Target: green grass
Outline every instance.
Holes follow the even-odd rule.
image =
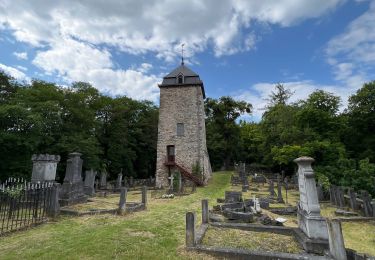
[[[209,200],[209,206],[217,205],[216,198],[223,198],[225,190],[241,190],[241,186],[230,186],[230,172],[219,172],[215,174],[206,188],[198,188],[196,193],[188,196],[176,197],[172,199],[152,199],[149,192],[147,210],[130,214],[124,216],[106,215],[100,215],[76,217],[60,217],[57,222],[52,222],[24,231],[14,233],[6,237],[0,238],[0,259],[211,259],[208,255],[201,254],[184,250],[185,238],[185,212],[190,211],[196,211],[198,222],[200,222],[201,200],[205,198]],[[346,247],[365,253],[375,255],[375,221],[366,222],[346,222],[342,223],[344,238]],[[206,237],[206,243],[221,243],[226,237],[233,238],[237,236],[244,238],[234,243],[233,247],[240,246],[250,248],[247,240],[262,241],[258,246],[265,250],[272,238],[267,237],[267,234],[253,232],[249,236],[242,232],[230,230],[228,232],[220,231],[220,235],[210,232],[213,238]],[[110,207],[117,206],[118,200],[118,195],[110,195],[106,198],[97,197],[92,204],[75,207],[84,209],[88,207]],[[252,198],[253,195],[264,196],[268,195],[267,186],[259,185],[259,192],[250,191],[243,194],[244,199]],[[298,198],[298,191],[288,191],[288,203],[294,205]],[[332,216],[334,208],[326,204],[322,204],[322,216]],[[128,197],[129,201],[141,201],[140,191],[130,191]],[[285,226],[297,226],[296,216],[282,216],[288,219]],[[274,217],[279,216],[268,211],[264,210],[267,215]],[[272,207],[286,206],[284,204],[271,204]],[[291,250],[297,249],[292,246]],[[285,201],[285,190],[283,196]],[[277,247],[272,249],[277,251]]]
[[[274,252],[293,253],[298,253],[302,252],[302,248],[298,244],[294,237],[289,235],[284,235],[267,232],[243,231],[245,230],[222,228],[210,227],[207,231],[203,240],[203,244],[209,246],[217,246],[229,248],[236,248],[260,251]]]
[[[185,212],[195,210],[200,217],[201,205],[201,199],[208,198],[210,207],[216,203],[216,199],[224,196],[224,191],[229,188],[230,173],[226,172],[215,173],[208,186],[204,188],[198,188],[196,193],[189,196],[178,197],[169,200],[155,199],[149,198],[148,210],[123,216],[105,215],[74,217],[62,217],[56,222],[46,224],[24,231],[15,233],[7,237],[0,238],[0,259],[120,259],[208,259],[207,255],[184,251],[185,237]]]

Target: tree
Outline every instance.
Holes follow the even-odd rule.
[[[271,91],[271,94],[270,94],[268,99],[267,99],[269,103],[268,102],[268,107],[271,107],[277,105],[286,105],[286,104],[289,99],[289,98],[295,93],[290,90],[284,87],[284,85],[280,83],[277,83],[275,86],[275,91]]]
[[[207,144],[209,152],[211,156],[211,162],[216,169],[223,165],[228,170],[233,161],[240,152],[241,150],[240,129],[236,122],[237,119],[242,115],[246,113],[251,113],[252,105],[243,101],[236,101],[230,97],[221,97],[219,100],[207,98],[205,102],[205,109],[207,120],[206,119],[207,133]]]
[[[300,102],[301,110],[296,114],[298,126],[302,129],[308,129],[314,133],[314,138],[321,140],[325,138],[329,138],[333,140],[338,141],[340,137],[340,133],[337,129],[344,129],[340,127],[343,126],[341,121],[337,114],[339,108],[340,102],[340,98],[336,96],[331,93],[321,90],[317,90],[310,94],[307,100]]]
[[[375,162],[375,131],[374,133],[375,125],[375,81],[363,84],[365,85],[349,98],[349,104],[346,112],[348,127],[344,140],[352,156],[361,159],[369,158],[371,162]]]

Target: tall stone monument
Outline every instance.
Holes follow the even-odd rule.
[[[82,170],[82,165],[83,161],[80,157],[82,154],[75,152],[69,154],[69,159],[67,160],[67,164],[65,178],[61,189],[60,204],[62,206],[85,202],[87,201],[87,197],[84,193],[84,187],[81,174]]]
[[[310,157],[301,157],[294,160],[294,162],[298,164],[298,180],[300,196],[297,213],[298,219],[299,228],[304,232],[307,237],[311,239],[326,240],[328,241],[328,234],[326,222],[324,218],[320,214],[320,207],[316,188],[316,184],[314,176],[314,172],[311,165],[314,161],[314,159]]]
[[[205,93],[203,83],[198,75],[186,66],[182,60],[182,64],[163,78],[162,84],[159,85],[160,91],[160,101],[158,131],[157,155],[156,178],[156,187],[169,187],[169,178],[176,168],[181,171],[182,167],[187,173],[184,177],[192,175],[193,169],[199,168],[202,174],[203,181],[206,182],[210,177],[212,172],[206,144],[205,115],[204,108],[204,103]]]
[[[38,182],[55,181],[56,175],[57,165],[60,160],[60,155],[38,154],[39,155],[34,154],[31,159],[33,163],[32,176],[31,181],[34,182]]]

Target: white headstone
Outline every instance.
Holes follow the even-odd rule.
[[[294,160],[294,162],[298,164],[298,179],[300,195],[300,200],[298,206],[298,212],[297,210],[299,228],[310,238],[328,240],[328,235],[326,223],[325,219],[320,215],[320,207],[316,187],[316,183],[314,177],[314,172],[311,166],[312,162],[314,162],[314,159],[310,157],[301,157]]]

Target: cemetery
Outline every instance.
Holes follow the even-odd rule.
[[[0,240],[0,247],[9,257],[15,253],[10,249],[17,246],[22,241],[28,245],[25,253],[31,256],[42,252],[43,248],[32,246],[33,240],[26,242],[23,238],[39,236],[38,234],[54,232],[56,228],[67,226],[61,235],[84,239],[85,235],[82,231],[88,226],[94,227],[94,232],[104,232],[104,238],[114,236],[108,231],[116,228],[128,235],[119,240],[126,244],[134,240],[130,250],[106,252],[95,249],[99,255],[112,256],[116,252],[123,256],[135,254],[155,258],[155,254],[150,252],[140,253],[143,242],[138,244],[138,237],[145,241],[151,241],[160,236],[160,240],[153,247],[162,257],[195,258],[225,257],[236,259],[302,259],[344,259],[339,254],[344,254],[349,259],[370,259],[375,254],[373,245],[375,230],[375,218],[368,213],[373,211],[362,206],[363,199],[356,199],[359,205],[353,208],[350,203],[350,194],[338,194],[343,190],[333,186],[327,194],[338,193],[335,197],[344,197],[347,203],[341,204],[331,197],[318,199],[318,185],[313,181],[311,165],[312,159],[303,157],[294,161],[301,165],[297,176],[305,176],[304,185],[281,182],[281,176],[257,173],[257,181],[253,181],[254,173],[246,172],[245,164],[236,165],[234,172],[216,172],[206,187],[194,188],[195,192],[178,196],[178,185],[162,191],[171,194],[175,191],[176,195],[168,201],[152,195],[157,189],[145,186],[130,186],[117,178],[110,187],[110,181],[101,184],[90,180],[92,186],[88,186],[88,182],[83,181],[81,186],[92,187],[84,203],[79,202],[57,207],[53,205],[66,200],[67,196],[62,197],[58,196],[61,186],[53,182],[50,176],[45,182],[39,178],[34,187],[34,192],[42,188],[45,195],[40,197],[49,202],[38,206],[38,215],[34,215],[29,226],[43,225],[26,230],[22,230],[20,222],[30,213],[13,214],[19,217],[11,221],[19,232],[11,233],[2,231],[3,236]],[[16,180],[10,179],[1,186],[4,191],[6,187],[25,186],[25,180]],[[180,248],[175,252],[168,252],[161,249],[159,244],[172,238],[174,242],[167,246],[173,251],[174,247]],[[79,168],[78,154],[72,154],[73,161],[66,169]],[[73,195],[86,190],[78,188],[70,190]],[[314,186],[313,193],[307,191],[309,183]],[[55,251],[48,256],[59,257],[60,253]],[[0,211],[4,219],[4,202]],[[168,223],[172,228],[161,227]],[[74,174],[66,175],[73,180]],[[92,170],[85,176],[90,178]],[[352,213],[342,214],[339,210]],[[57,242],[64,237],[57,236]],[[180,246],[186,242],[186,249]],[[33,167],[36,176],[35,168],[42,169],[41,167]],[[45,159],[49,156],[38,156]],[[140,184],[146,184],[144,179]],[[49,243],[42,238],[43,243]],[[159,222],[154,222],[155,217]]]
[[[27,77],[28,68],[18,65],[20,70],[0,64],[0,259],[244,259],[267,260],[312,259],[321,260],[375,260],[375,162],[374,113],[375,80],[364,84],[367,66],[358,66],[359,62],[339,61],[336,51],[319,47],[333,70],[335,82],[320,83],[304,77],[305,73],[292,74],[278,65],[277,72],[256,71],[257,66],[289,63],[296,51],[278,62],[278,54],[272,57],[255,59],[256,63],[244,66],[240,55],[257,49],[258,41],[267,40],[275,27],[289,27],[303,18],[296,12],[303,8],[293,1],[291,9],[296,17],[289,15],[281,6],[263,13],[261,1],[246,6],[245,1],[228,1],[223,10],[229,9],[231,19],[220,21],[220,26],[206,32],[198,18],[206,10],[214,11],[208,20],[223,15],[201,1],[189,1],[180,13],[174,13],[173,5],[158,7],[155,0],[155,8],[141,13],[134,12],[137,28],[151,29],[152,35],[139,39],[142,32],[108,35],[97,29],[97,35],[112,42],[91,39],[89,26],[101,27],[102,19],[92,20],[82,38],[74,33],[84,22],[77,21],[71,29],[64,28],[86,4],[65,12],[72,16],[61,21],[63,4],[44,16],[58,19],[50,23],[33,21],[35,27],[46,24],[45,32],[34,38],[28,30],[18,31],[28,23],[11,23],[11,16],[0,22],[0,31],[8,33],[0,42],[12,42],[12,34],[27,47],[27,41],[32,39],[33,54],[13,52],[13,61],[29,62],[39,68],[32,73],[51,79],[56,73],[59,84]],[[121,16],[113,15],[103,23],[107,30],[131,30],[132,24],[127,21],[117,25],[124,12],[120,9]],[[170,13],[177,20],[151,19],[153,24],[165,21],[159,29],[138,19],[151,16],[156,13]],[[213,84],[206,89],[202,77],[187,66],[211,69],[212,77],[208,82]],[[200,56],[207,47],[212,48],[214,60],[200,64]],[[115,1],[87,12],[91,16],[117,5]],[[124,53],[131,56],[128,70],[122,70],[123,60],[113,60]],[[263,35],[253,33],[253,23],[270,31]],[[181,46],[181,61],[176,68],[171,67],[179,55],[174,52]],[[58,24],[65,31],[47,32],[52,24]],[[247,79],[248,72],[261,75],[261,81]],[[220,59],[237,54],[234,65]],[[226,93],[225,87],[237,84],[242,88]],[[323,11],[316,11],[305,16],[311,19],[319,17]],[[336,82],[351,89],[350,95],[336,86]],[[193,27],[178,25],[179,20],[189,20]],[[289,40],[272,50],[295,44]],[[12,6],[0,3],[0,13]],[[332,40],[326,43],[340,49],[341,45]],[[281,74],[287,83],[274,83]],[[321,9],[332,10],[336,0]],[[56,66],[75,66],[74,72]],[[23,82],[7,74],[23,75]],[[182,40],[192,41],[188,51]],[[122,8],[133,13],[127,1]],[[317,27],[333,18],[314,23]],[[142,63],[137,65],[137,55],[142,55]],[[187,6],[192,10],[199,15],[189,15]],[[206,97],[206,91],[211,92],[216,98]],[[347,52],[346,56],[356,56],[358,52]],[[175,30],[184,36],[172,36]],[[98,89],[94,82],[106,85]],[[231,79],[223,85],[219,84],[226,78]],[[350,28],[358,26],[363,22],[351,24]],[[304,37],[313,40],[315,36],[311,34]],[[364,20],[374,16],[362,15]],[[136,41],[137,49],[130,47]],[[148,62],[156,57],[154,65]],[[362,88],[353,87],[361,82]],[[359,5],[366,1],[354,1]],[[280,19],[285,14],[289,19]]]
[[[352,249],[345,248],[341,221],[349,223],[353,221],[370,221],[359,224],[370,232],[374,229],[374,218],[360,217],[353,218],[347,217],[342,219],[341,213],[335,210],[335,216],[329,215],[327,209],[331,207],[326,203],[324,212],[320,210],[317,188],[311,164],[314,160],[309,157],[301,157],[293,161],[299,165],[298,176],[298,191],[289,191],[289,202],[295,204],[297,201],[297,211],[288,210],[287,216],[281,211],[273,211],[272,208],[282,208],[285,204],[292,205],[284,202],[280,181],[278,181],[278,194],[276,199],[274,190],[273,181],[269,180],[268,194],[260,191],[260,186],[264,186],[263,182],[256,181],[256,192],[251,193],[252,199],[245,200],[242,196],[247,197],[249,192],[233,191],[225,191],[225,199],[216,199],[222,204],[214,206],[212,210],[209,209],[207,200],[202,200],[202,217],[200,225],[197,229],[197,217],[195,212],[186,212],[186,245],[189,249],[207,253],[219,257],[225,257],[236,259],[302,259],[352,259],[374,259],[371,255],[358,252]],[[243,186],[248,186],[248,177],[243,163],[237,166],[238,176],[231,176],[231,185],[236,189],[240,180]],[[369,245],[373,245],[373,235],[368,235],[365,239]],[[284,183],[285,193],[286,197],[288,193],[288,183]],[[364,209],[362,213],[366,216],[368,212]],[[258,203],[266,199],[267,203]],[[345,214],[351,216],[358,214]],[[218,213],[224,216],[219,217]]]

